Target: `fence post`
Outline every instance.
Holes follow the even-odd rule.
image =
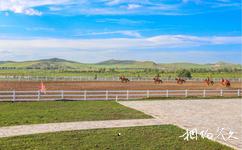
[[[223,96],[223,89],[221,89],[220,92],[220,96]]]
[[[61,98],[63,101],[64,97],[64,91],[62,89],[61,94]]]
[[[84,100],[87,100],[87,91],[85,89],[84,94]]]
[[[147,95],[146,95],[148,99],[149,97],[149,90],[147,90]]]
[[[188,95],[188,90],[186,88],[185,93],[185,97],[189,96]]]
[[[118,96],[116,94],[116,103],[118,100]]]
[[[239,88],[237,94],[239,98],[240,95],[240,90]]]
[[[12,97],[13,95],[12,99],[13,97],[12,101],[14,102],[16,99],[16,93],[17,92],[13,91],[13,94]]]
[[[126,98],[128,101],[129,97],[129,90],[127,90],[127,96]]]
[[[166,90],[166,97],[169,97],[169,90]]]
[[[108,90],[106,90],[106,100],[108,100]]]
[[[206,97],[206,90],[204,88],[203,93],[203,97]]]
[[[38,90],[38,101],[40,101],[40,94],[41,94],[40,90]]]

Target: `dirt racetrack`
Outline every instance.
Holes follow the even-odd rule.
[[[73,81],[52,81],[50,82],[44,82],[44,86],[45,85],[47,90],[168,90],[183,90],[188,89],[186,90],[197,89],[241,89],[242,87],[242,83],[238,82],[233,82],[231,83],[231,87],[225,87],[220,84],[221,83],[216,83],[212,86],[208,86],[203,82],[199,82],[189,81],[185,83],[180,85],[174,82],[165,82],[161,84],[155,84],[154,82],[150,81],[134,81],[127,83],[123,83],[116,81],[83,81],[79,82]],[[7,91],[11,90],[22,91],[34,91],[39,90],[40,84],[40,82],[26,81],[0,81],[0,91]]]

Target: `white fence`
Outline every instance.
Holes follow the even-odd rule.
[[[191,96],[208,97],[215,96],[240,97],[242,92],[242,89],[232,90],[226,90],[223,89],[219,90],[112,90],[86,91],[88,90],[80,91],[46,91],[46,93],[42,93],[39,91],[0,91],[0,101],[44,101],[65,100],[120,100],[141,99],[145,98],[174,97],[187,97]]]
[[[64,76],[60,77],[54,76],[55,77],[43,76],[0,76],[0,80],[13,81],[119,81],[119,77],[97,77],[97,78],[90,76],[87,77],[83,76]],[[126,77],[131,81],[153,81],[153,77]],[[162,77],[160,78],[164,81],[171,81],[175,82],[175,78],[174,77],[168,78],[170,77]],[[225,78],[232,82],[241,82],[242,80],[241,78]],[[189,81],[202,81],[206,78],[193,78],[191,79],[186,79]],[[221,78],[212,78],[210,79],[216,82],[217,82],[221,80]]]

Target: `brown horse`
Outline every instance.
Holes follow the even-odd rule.
[[[215,82],[209,79],[211,78],[207,77],[208,78],[203,81],[209,86],[210,85],[214,86],[213,85],[214,83]]]
[[[223,86],[230,87],[230,85],[231,85],[229,80],[225,79],[222,78],[221,81],[220,81]]]
[[[177,83],[178,84],[182,84],[186,82],[187,81],[183,79],[179,77],[180,78],[177,78],[175,79]]]
[[[162,83],[164,82],[158,77],[154,77],[154,79],[153,77],[154,83],[159,83],[157,84]]]
[[[122,83],[126,83],[130,81],[129,79],[124,76],[120,76],[119,79],[120,79]]]

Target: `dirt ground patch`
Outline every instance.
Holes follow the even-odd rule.
[[[150,81],[134,81],[127,83],[123,83],[116,81],[84,81],[80,82],[74,81],[55,81],[51,82],[44,82],[45,86],[46,86],[47,90],[168,90],[183,90],[188,89],[186,90],[195,89],[237,89],[242,88],[242,83],[236,82],[231,83],[231,87],[227,88],[223,86],[219,83],[216,83],[212,86],[208,86],[203,82],[195,82],[189,81],[184,84],[180,85],[174,82],[165,82],[161,84],[155,84],[154,82]],[[0,91],[16,90],[19,91],[19,90],[24,91],[38,90],[40,85],[40,82],[27,81],[0,81]]]

